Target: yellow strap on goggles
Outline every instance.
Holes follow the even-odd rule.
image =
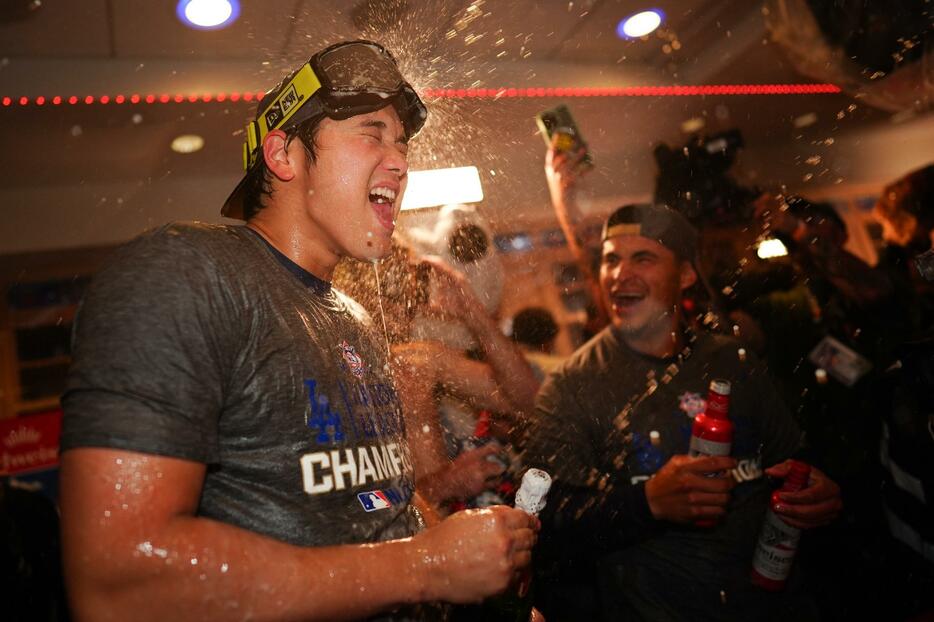
[[[284,126],[288,121],[308,100],[321,87],[321,83],[309,63],[305,63],[298,71],[289,83],[282,88],[278,95],[258,116],[256,120],[249,123],[246,128],[243,158],[244,169],[248,171],[257,160],[259,149],[265,137],[270,131]]]

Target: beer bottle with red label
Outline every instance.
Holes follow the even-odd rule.
[[[710,456],[729,456],[731,452],[733,433],[733,425],[728,416],[731,390],[731,385],[729,381],[720,379],[713,379],[710,384],[705,412],[696,416],[692,428],[692,434],[689,447],[689,456],[693,457]],[[708,519],[702,519],[695,522],[698,527],[710,527],[716,524],[716,520]],[[707,473],[708,477],[718,477],[719,473]]]
[[[779,495],[784,492],[796,492],[807,487],[811,467],[805,463],[792,460],[790,470],[780,489],[773,492],[753,558],[751,577],[753,583],[769,591],[779,591],[783,589],[790,572],[797,549],[801,530],[788,524],[778,516],[774,509],[781,501]]]

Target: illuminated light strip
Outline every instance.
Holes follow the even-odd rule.
[[[746,95],[782,95],[835,94],[843,92],[835,84],[768,84],[734,85],[659,86],[605,87],[574,87],[480,88],[457,89],[425,88],[420,93],[423,97],[435,99],[493,98],[610,97],[657,97],[723,95],[729,96]],[[15,97],[5,96],[0,99],[0,103],[3,107],[35,105],[41,106],[50,102],[54,105],[66,103],[73,105],[81,101],[89,105],[115,103],[147,104],[232,102],[260,100],[266,93],[262,91],[255,92],[206,94],[163,94],[99,96],[70,96],[66,99],[61,96]]]
[[[686,86],[644,86],[622,87],[547,87],[479,89],[423,89],[420,94],[429,98],[504,98],[575,97],[692,96],[715,95],[785,95],[808,94],[833,94],[842,92],[839,86],[831,84],[761,84],[757,85],[708,85]]]

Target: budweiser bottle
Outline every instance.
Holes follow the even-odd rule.
[[[693,457],[710,456],[729,456],[731,451],[733,432],[733,426],[728,416],[731,387],[730,381],[716,379],[711,381],[709,389],[705,412],[696,416],[692,428],[692,434],[689,447],[689,456]],[[698,527],[710,527],[717,523],[713,519],[702,519],[695,522]],[[719,473],[708,473],[708,477],[716,477]]]
[[[792,461],[790,470],[781,488],[773,493],[755,551],[752,564],[751,578],[754,584],[771,591],[779,591],[783,589],[790,572],[800,537],[801,530],[786,523],[773,510],[781,501],[779,495],[783,492],[796,492],[807,487],[810,470],[809,464],[796,461]]]

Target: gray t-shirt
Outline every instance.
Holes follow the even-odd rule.
[[[414,481],[398,397],[389,375],[385,342],[373,329],[368,316],[355,302],[285,259],[248,228],[185,223],[166,226],[141,236],[120,250],[114,262],[96,277],[80,309],[75,328],[74,361],[64,398],[63,451],[79,447],[109,447],[196,461],[208,466],[197,514],[296,545],[315,546],[371,542],[413,535],[423,524],[410,502]]]
[[[743,619],[750,611],[781,610],[807,605],[781,597],[767,596],[751,587],[748,579],[753,550],[770,492],[763,478],[763,469],[789,457],[798,447],[801,435],[759,362],[733,339],[702,333],[680,356],[665,360],[644,356],[629,349],[614,328],[607,328],[577,351],[543,386],[536,401],[537,418],[525,454],[526,464],[547,469],[564,490],[586,500],[581,506],[552,493],[548,502],[557,524],[580,524],[585,514],[602,530],[626,531],[626,543],[597,533],[600,549],[590,551],[590,558],[598,561],[601,602],[608,617],[627,615],[634,619]],[[676,454],[687,454],[694,416],[705,410],[708,385],[715,377],[732,381],[729,416],[734,426],[732,454],[739,464],[732,474],[737,482],[726,517],[714,528],[701,528],[651,520],[644,497],[644,483]],[[616,501],[637,496],[642,503],[623,508]],[[565,540],[557,545],[569,553],[582,543]],[[614,498],[627,487],[633,494]],[[794,608],[801,619],[808,613]]]

